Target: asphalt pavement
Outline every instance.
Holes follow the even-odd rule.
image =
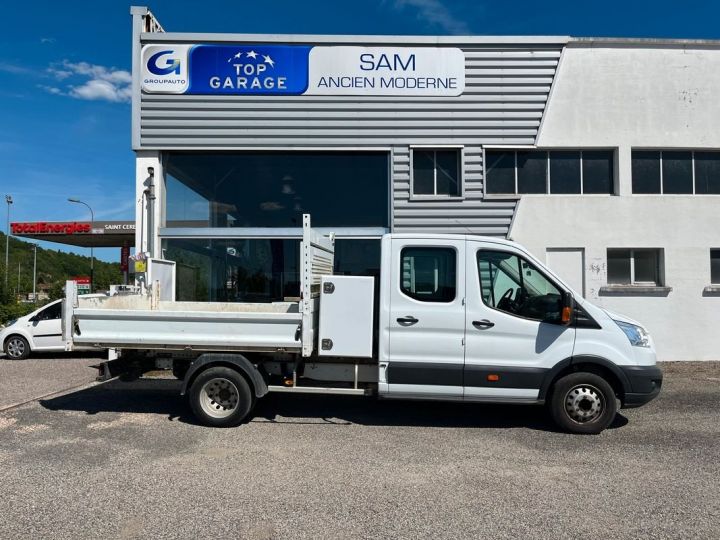
[[[4,354],[0,354],[0,410],[10,406],[53,393],[90,383],[96,379],[98,371],[89,366],[95,365],[103,361],[104,357],[98,356],[96,352],[78,356],[65,356],[35,354],[32,358],[20,361],[12,361],[7,359]]]
[[[623,411],[612,428],[597,436],[558,434],[540,407],[374,401],[350,397],[272,395],[258,403],[253,421],[234,429],[210,429],[195,424],[174,380],[115,381],[31,403],[0,414],[0,538],[191,538],[195,537],[274,538],[714,538],[720,537],[720,362],[665,365],[666,379],[660,398],[643,408]],[[57,362],[58,374],[70,363]]]

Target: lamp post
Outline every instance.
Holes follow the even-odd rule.
[[[90,247],[91,253],[91,258],[90,281],[90,293],[94,292],[93,291],[94,285],[94,255],[92,242]],[[94,225],[94,213],[90,205],[76,198],[68,198],[68,202],[75,203],[85,205],[89,209],[91,216],[91,232]]]
[[[36,289],[37,277],[36,279],[37,274],[36,269],[37,271],[37,248],[39,246],[35,243],[33,243],[34,254],[33,269],[33,301],[36,305],[37,301]]]
[[[5,283],[6,289],[8,284],[9,268],[9,247],[10,225],[10,206],[13,202],[13,198],[9,195],[5,195],[5,199],[7,204],[7,215],[6,238],[5,263]]]

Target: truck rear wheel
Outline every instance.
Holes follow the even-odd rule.
[[[209,368],[201,372],[195,379],[190,387],[189,396],[190,405],[197,419],[205,425],[216,427],[230,427],[238,425],[248,416],[253,404],[253,397],[249,384],[241,374],[231,368],[218,366]]]
[[[549,405],[551,415],[556,424],[562,429],[572,433],[585,434],[598,434],[608,427],[614,419],[617,411],[617,401],[613,388],[605,379],[593,373],[580,372],[570,374],[561,378],[555,383]]]

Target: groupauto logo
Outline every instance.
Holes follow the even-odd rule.
[[[179,59],[169,58],[165,59],[165,66],[161,67],[158,63],[161,57],[174,54],[174,50],[164,50],[166,51],[161,51],[151,56],[148,60],[147,67],[150,72],[156,75],[168,75],[172,73],[180,75],[181,63]]]

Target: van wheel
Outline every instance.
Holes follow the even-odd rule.
[[[608,427],[614,419],[617,411],[617,400],[612,387],[606,380],[596,374],[584,372],[570,374],[561,378],[555,383],[549,405],[552,418],[560,428],[571,433],[586,434],[598,434]]]
[[[30,353],[30,347],[28,342],[24,337],[17,335],[13,335],[6,340],[4,350],[8,358],[12,360],[21,360],[27,358]]]
[[[203,424],[214,427],[230,427],[238,425],[248,416],[253,404],[253,397],[249,384],[241,374],[231,368],[223,367],[211,367],[201,372],[192,383],[189,393],[189,399],[190,405],[197,419]]]

